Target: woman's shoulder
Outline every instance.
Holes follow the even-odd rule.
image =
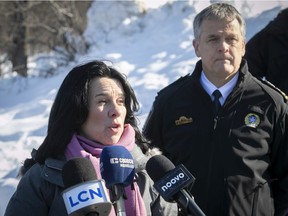
[[[64,186],[62,175],[62,171],[63,167],[66,162],[66,160],[62,160],[50,158],[49,158],[47,159],[46,159],[42,169],[41,176],[42,178],[51,183],[57,185],[61,187],[65,187]]]
[[[65,160],[53,159],[54,158],[50,158],[46,159],[44,164],[36,163],[38,162],[35,163],[26,171],[25,172],[21,178],[24,181],[33,181],[35,185],[37,183],[41,184],[41,182],[48,182],[52,184],[54,184],[61,187],[64,187],[62,176],[62,169],[65,163]]]
[[[66,212],[62,199],[61,192],[64,190],[61,186],[62,182],[62,178],[60,181],[61,174],[58,173],[62,163],[64,163],[60,161],[46,160],[44,164],[34,163],[21,178],[17,187],[17,191],[13,195],[10,200],[6,211],[7,215],[14,215],[18,214],[25,215],[48,215],[48,212]],[[56,214],[58,215],[64,215],[63,214]],[[52,213],[51,215],[57,215]]]

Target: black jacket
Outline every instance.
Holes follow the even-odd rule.
[[[287,94],[288,94],[288,8],[281,11],[278,16],[259,32],[251,38],[248,42],[246,46],[246,52],[245,57],[247,60],[249,67],[249,71],[254,75],[262,78],[264,77]]]
[[[218,116],[214,117],[211,99],[199,82],[202,66],[201,60],[198,62],[193,73],[181,78],[161,91],[156,98],[149,116],[144,127],[144,133],[151,140],[153,145],[159,147],[172,161],[176,165],[181,163],[185,165],[196,178],[196,180],[191,192],[200,208],[209,216],[258,215],[274,215],[274,207],[277,213],[288,209],[288,111],[285,98],[278,92],[253,76],[249,73],[245,59],[241,65],[237,84],[220,110]]]

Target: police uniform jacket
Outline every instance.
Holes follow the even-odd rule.
[[[252,76],[248,71],[247,63],[243,58],[239,71],[239,77],[236,85],[221,108],[217,116],[213,115],[212,100],[200,84],[200,76],[202,69],[202,61],[198,62],[193,73],[182,78],[160,91],[155,100],[151,111],[144,126],[144,133],[151,141],[153,146],[158,146],[175,165],[182,164],[197,178],[191,190],[196,202],[207,216],[243,215],[247,216],[272,215],[284,215],[283,210],[287,213],[288,205],[288,113],[285,98],[278,92],[266,84]]]
[[[64,191],[64,186],[62,176],[62,169],[66,161],[61,159],[54,159],[50,158],[46,160],[44,165],[40,165],[39,163],[34,164],[25,174],[21,179],[18,185],[17,191],[13,195],[9,202],[4,215],[7,216],[60,216],[64,216],[68,215],[65,206],[62,196],[62,192]],[[153,182],[148,175],[144,168],[148,159],[142,152],[139,147],[135,147],[131,153],[135,161],[135,168],[136,174],[135,179],[139,187],[146,209],[148,215],[159,216],[157,215],[168,216],[173,216],[177,215],[177,205],[175,204],[165,202],[153,187]]]

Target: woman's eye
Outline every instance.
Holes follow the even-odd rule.
[[[98,102],[101,104],[106,103],[106,100],[99,100]]]
[[[125,104],[125,99],[119,99],[118,102],[120,104]]]

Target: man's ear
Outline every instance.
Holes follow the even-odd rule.
[[[242,46],[243,46],[242,49],[242,58],[245,54],[246,50],[246,39],[244,39]]]
[[[192,43],[194,48],[195,53],[197,57],[200,57],[199,48],[199,44],[197,40],[195,38]]]

